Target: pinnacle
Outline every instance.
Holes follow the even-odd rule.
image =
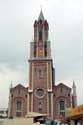
[[[73,79],[73,88],[76,88],[75,81]]]

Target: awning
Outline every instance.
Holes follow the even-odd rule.
[[[35,112],[27,112],[29,113],[25,116],[28,118],[40,117],[38,116],[42,117],[46,117],[47,115],[48,114],[44,114]]]
[[[83,119],[83,114],[79,114],[81,115],[76,115],[68,117],[66,118],[69,119],[74,120],[78,120]]]

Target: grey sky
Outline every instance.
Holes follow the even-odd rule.
[[[42,5],[43,13],[44,13],[44,17],[48,20],[50,29],[49,32],[49,39],[51,42],[52,57],[54,62],[54,66],[56,71],[56,84],[60,83],[58,82],[63,82],[71,87],[72,87],[72,81],[75,80],[77,88],[78,101],[79,105],[83,103],[82,90],[83,76],[83,22],[83,0],[0,0],[0,103],[1,101],[0,107],[7,107],[9,90],[9,86],[12,80],[13,86],[18,85],[16,84],[21,83],[25,86],[29,85],[28,84],[28,67],[29,49],[30,40],[31,42],[33,39],[33,24],[35,19],[37,19],[40,12],[41,5]]]

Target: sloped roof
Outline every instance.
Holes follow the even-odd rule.
[[[19,84],[14,87],[10,89],[13,90],[17,88],[21,88],[25,90],[27,90],[27,88],[26,88],[21,84]]]
[[[63,83],[59,83],[56,87],[62,87],[62,86],[66,88],[71,90],[71,88]]]

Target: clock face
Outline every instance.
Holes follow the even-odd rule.
[[[45,89],[43,88],[39,88],[35,89],[35,96],[39,98],[43,98],[46,93]]]

